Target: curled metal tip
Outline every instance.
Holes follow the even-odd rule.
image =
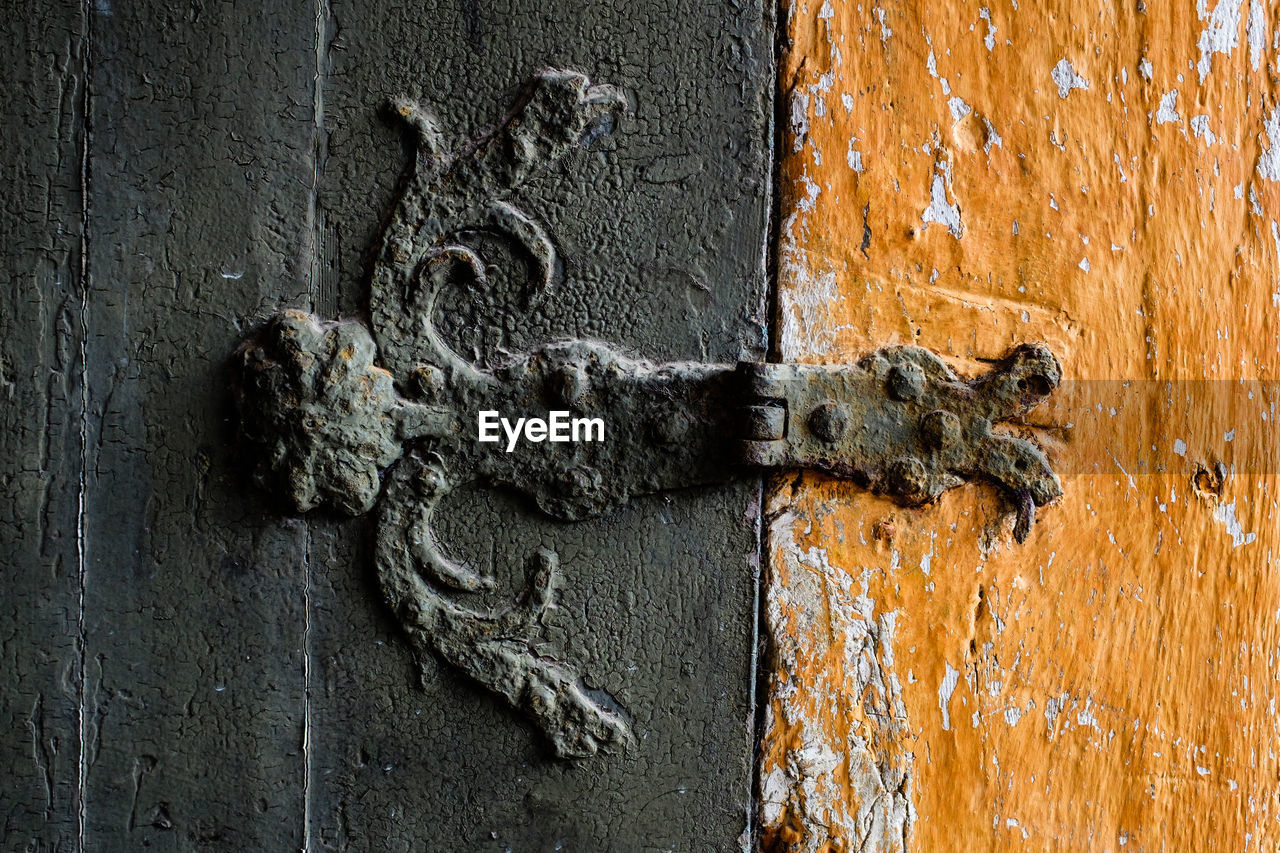
[[[1014,538],[1020,544],[1024,544],[1034,523],[1036,505],[1030,490],[1024,488],[1013,491],[1013,499],[1016,506],[1017,516],[1013,531]]]

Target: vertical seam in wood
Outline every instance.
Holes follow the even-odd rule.
[[[765,657],[762,645],[765,635],[762,629],[764,606],[765,558],[764,504],[766,489],[765,478],[757,478],[755,499],[757,511],[754,545],[757,556],[754,575],[753,617],[751,639],[750,718],[751,723],[750,752],[751,770],[749,784],[745,837],[751,851],[759,848],[759,829],[755,820],[758,807],[757,794],[760,784],[760,758],[762,750],[763,723],[767,697],[763,692],[767,681],[763,669]]]
[[[85,0],[81,7],[83,39],[81,69],[81,151],[79,180],[80,198],[79,284],[80,290],[79,345],[78,349],[80,381],[79,468],[77,487],[76,528],[78,668],[77,722],[78,732],[76,826],[78,853],[85,853],[87,812],[86,805],[88,764],[87,711],[87,642],[86,619],[87,568],[86,555],[86,508],[87,498],[89,385],[87,365],[87,350],[89,307],[89,148],[91,57],[93,17],[90,0]]]
[[[780,90],[781,70],[784,57],[785,17],[785,0],[773,0],[763,5],[764,21],[772,47],[771,66],[767,88],[770,103],[767,146],[768,154],[766,242],[764,254],[766,361],[776,361],[780,358],[779,325],[779,247],[781,200],[781,161],[784,108]],[[765,522],[765,506],[768,490],[768,479],[763,477],[758,480],[756,500],[757,508],[755,543],[757,559],[753,608],[751,695],[752,750],[751,787],[748,801],[747,834],[751,851],[760,848],[760,827],[756,820],[762,781],[763,742],[768,704],[769,674],[765,670],[768,661],[767,648],[769,637],[766,624],[768,563],[770,557]]]
[[[330,11],[327,0],[316,0],[313,93],[313,140],[312,149],[313,165],[309,204],[308,219],[311,230],[311,255],[309,267],[308,296],[310,311],[316,312],[321,298],[320,285],[324,238],[319,196],[320,175],[323,167],[324,111],[324,78],[327,28]],[[308,526],[304,533],[303,566],[303,597],[304,615],[303,638],[303,824],[303,852],[308,853],[312,848],[313,758],[311,619],[312,603],[311,572],[312,536]]]
[[[767,240],[765,260],[766,266],[766,305],[767,361],[779,361],[781,357],[780,327],[779,255],[782,203],[782,164],[784,153],[784,139],[786,99],[781,90],[781,70],[785,56],[784,41],[788,36],[785,25],[785,0],[774,0],[772,7],[772,66],[769,84],[771,107],[769,114],[769,168],[768,185],[769,205],[766,224]]]

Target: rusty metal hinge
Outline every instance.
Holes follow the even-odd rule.
[[[812,469],[843,478],[909,505],[922,505],[969,479],[987,479],[1004,490],[1016,510],[1015,538],[1026,539],[1037,507],[1059,496],[1061,488],[1043,453],[1031,442],[992,429],[1044,400],[1060,381],[1060,366],[1043,344],[1018,346],[984,375],[965,382],[934,354],[913,345],[881,348],[852,365],[654,363],[632,358],[599,341],[551,342],[486,368],[462,359],[433,325],[437,297],[444,286],[484,286],[487,265],[464,238],[477,230],[504,237],[527,265],[534,294],[549,292],[558,267],[554,240],[513,202],[513,193],[536,167],[563,155],[583,137],[607,132],[626,101],[619,91],[569,71],[540,73],[502,125],[453,152],[445,152],[434,119],[406,100],[395,107],[417,136],[418,158],[383,236],[371,281],[370,326],[354,321],[329,323],[297,310],[280,313],[241,345],[235,360],[235,391],[243,437],[253,453],[256,480],[300,513],[324,505],[352,515],[379,508],[375,563],[383,591],[416,651],[440,656],[533,717],[562,756],[583,756],[631,742],[630,727],[615,701],[602,701],[584,688],[574,666],[548,657],[539,639],[559,565],[554,553],[539,547],[529,559],[526,585],[506,607],[478,606],[457,593],[486,593],[494,579],[448,556],[432,532],[432,514],[450,491],[473,481],[521,491],[549,516],[569,521],[600,516],[642,495],[783,469]]]

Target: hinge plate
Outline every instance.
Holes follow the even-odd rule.
[[[601,342],[578,340],[548,343],[484,369],[453,352],[434,326],[435,302],[442,287],[481,287],[487,283],[486,264],[464,238],[477,231],[503,236],[529,269],[533,294],[547,294],[559,269],[554,242],[537,221],[514,205],[513,192],[533,170],[561,157],[582,137],[609,131],[611,114],[626,108],[622,93],[570,71],[541,72],[498,128],[448,153],[434,119],[413,103],[398,101],[394,111],[415,133],[418,157],[384,233],[371,279],[370,328],[358,322],[327,323],[297,310],[279,314],[243,343],[233,365],[242,436],[253,454],[256,480],[300,513],[324,505],[351,515],[378,509],[376,566],[382,591],[416,652],[436,654],[535,719],[560,756],[581,757],[634,742],[618,703],[585,689],[573,665],[547,657],[541,620],[553,604],[558,558],[543,546],[530,548],[526,586],[514,601],[475,603],[476,596],[495,595],[492,578],[447,556],[432,532],[432,514],[452,489],[475,482],[519,490],[550,516],[570,521],[602,515],[640,495],[716,482],[760,471],[803,468],[838,476],[916,506],[969,479],[988,479],[1004,489],[1017,509],[1016,536],[1020,542],[1030,531],[1035,509],[1062,491],[1042,452],[1029,441],[993,431],[993,424],[1019,416],[1046,397],[1060,382],[1060,366],[1044,345],[1019,346],[982,376],[964,382],[934,354],[915,346],[886,347],[851,365],[652,363],[632,358]],[[554,410],[602,425],[601,441],[480,441],[482,412],[508,419],[549,418]]]

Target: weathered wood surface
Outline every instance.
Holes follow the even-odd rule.
[[[963,371],[1023,340],[1044,340],[1060,355],[1067,380],[1056,402],[1026,419],[1063,475],[1065,497],[1044,511],[1025,546],[1012,544],[1007,509],[987,486],[952,490],[934,507],[911,512],[814,476],[776,482],[769,499],[768,621],[775,651],[761,784],[765,848],[772,851],[1041,849],[1146,850],[1272,849],[1278,837],[1277,659],[1276,372],[1280,365],[1280,128],[1276,8],[1259,0],[1165,4],[928,2],[903,6],[807,1],[788,4],[781,97],[787,98],[780,259],[780,353],[785,358],[835,363],[892,341],[930,346]]]
[[[98,3],[91,21],[88,180],[86,489],[84,503],[86,665],[84,850],[282,850],[303,848],[306,785],[304,664],[307,524],[281,518],[246,487],[228,426],[224,365],[242,332],[265,311],[306,301],[314,257],[313,212],[316,131],[312,95],[316,70],[313,4],[284,2],[201,5]]]
[[[645,501],[596,523],[539,523],[523,504],[499,494],[466,494],[444,512],[440,534],[451,549],[509,577],[534,542],[558,549],[566,578],[550,640],[631,713],[639,745],[630,755],[557,763],[531,726],[445,668],[419,672],[387,616],[371,576],[369,519],[287,518],[250,490],[228,421],[224,366],[241,335],[283,306],[352,318],[365,310],[368,255],[409,150],[380,109],[394,95],[421,97],[456,141],[499,119],[522,84],[542,66],[571,67],[624,88],[633,108],[614,134],[525,187],[520,202],[548,223],[565,262],[565,280],[542,314],[527,317],[515,287],[447,297],[443,314],[461,352],[483,354],[566,336],[598,337],[646,358],[730,361],[762,354],[772,42],[762,5],[677,3],[356,4],[344,2],[187,4],[103,2],[13,13],[2,26],[17,49],[5,58],[3,161],[14,184],[2,230],[9,278],[1,368],[6,612],[0,625],[6,679],[3,765],[15,785],[0,787],[3,849],[291,850],[732,849],[749,829],[758,488],[754,483]],[[80,282],[81,218],[87,250]],[[513,260],[493,244],[495,265]]]
[[[402,850],[702,849],[731,849],[746,829],[751,787],[751,709],[756,485],[645,499],[601,521],[566,524],[538,520],[521,500],[479,490],[451,497],[437,530],[448,551],[504,579],[497,603],[515,593],[524,558],[538,543],[557,550],[565,580],[551,622],[552,649],[581,667],[586,683],[617,698],[630,716],[640,746],[632,755],[600,755],[574,765],[548,761],[548,744],[516,714],[447,668],[430,663],[422,676],[379,602],[371,575],[366,523],[312,524],[313,795],[310,830],[317,849]],[[534,313],[523,309],[523,271],[501,244],[488,247],[498,274],[489,293],[445,293],[442,320],[458,351],[482,359],[566,337],[597,338],[648,359],[732,360],[762,352],[772,48],[761,5],[544,2],[428,7],[392,2],[354,4],[333,0],[324,21],[325,158],[320,187],[325,257],[334,263],[321,277],[319,312],[351,314],[364,304],[368,255],[407,159],[402,131],[379,114],[378,105],[393,95],[421,99],[453,141],[474,135],[502,116],[521,87],[539,67],[571,68],[623,89],[632,107],[612,135],[541,174],[522,189],[515,202],[547,226],[566,265],[563,283]]]
[[[0,576],[5,584],[0,607],[0,779],[0,837],[6,850],[72,851],[78,835],[80,745],[79,726],[80,693],[78,503],[80,489],[81,381],[81,170],[83,146],[84,22],[79,4],[52,3],[26,14],[0,18],[0,39],[7,47],[0,64],[5,82],[0,91],[0,177],[5,187],[0,222],[0,280],[6,282],[0,302]]]

